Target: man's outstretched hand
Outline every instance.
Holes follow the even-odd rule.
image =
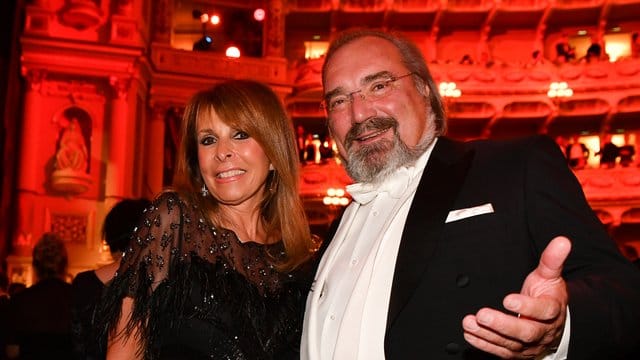
[[[571,242],[565,237],[560,236],[553,239],[543,251],[538,266],[525,278],[520,294],[509,294],[503,299],[503,304],[506,309],[518,315],[508,314],[491,308],[482,308],[474,315],[466,315],[462,322],[465,338],[472,346],[505,359],[531,359],[543,354],[553,352],[560,342],[564,329],[568,300],[567,286],[561,275],[564,263],[571,249]]]

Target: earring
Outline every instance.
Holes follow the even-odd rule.
[[[207,197],[209,193],[207,188],[205,184],[203,184],[201,189],[201,193],[202,197]]]
[[[272,176],[269,183],[269,187],[268,189],[270,193],[274,194],[277,186],[276,181],[275,171],[273,171]]]

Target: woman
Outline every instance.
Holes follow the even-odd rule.
[[[293,130],[277,96],[267,86],[251,81],[228,81],[195,95],[186,107],[174,183],[175,191],[162,193],[154,202],[154,208],[134,233],[133,246],[125,255],[118,273],[107,292],[99,323],[109,335],[108,357],[120,359],[130,358],[297,359],[304,303],[312,276],[310,263],[315,247],[298,193],[298,163]]]
[[[120,264],[120,260],[123,253],[128,247],[131,233],[139,222],[144,212],[151,204],[150,200],[142,198],[143,199],[125,199],[117,203],[106,215],[102,228],[102,237],[109,248],[113,261],[96,269],[78,273],[72,281],[72,338],[75,357],[84,360],[104,358],[104,353],[96,352],[96,343],[93,339],[92,323],[94,311],[106,286],[113,278]],[[99,342],[103,349],[106,337]]]

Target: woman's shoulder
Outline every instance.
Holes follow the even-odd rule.
[[[190,201],[186,197],[174,190],[165,190],[158,194],[153,201],[153,203],[156,207],[164,204],[172,206],[187,204]]]
[[[157,195],[149,209],[149,212],[158,212],[162,214],[182,214],[184,215],[196,212],[198,208],[197,204],[190,198],[174,190],[166,190]]]

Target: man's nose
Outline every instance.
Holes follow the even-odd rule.
[[[363,93],[358,92],[352,94],[351,99],[351,103],[352,121],[358,123],[359,123],[369,118],[376,113],[372,103],[368,101]]]

